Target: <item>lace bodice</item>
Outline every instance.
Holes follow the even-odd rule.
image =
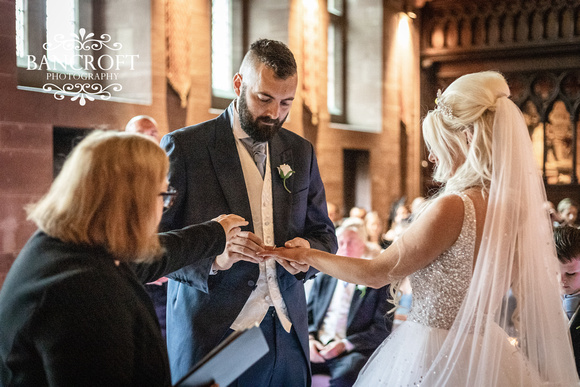
[[[413,298],[412,305],[408,320],[435,328],[450,329],[459,310],[468,288],[471,280],[475,245],[476,234],[475,210],[471,199],[463,193],[455,193],[463,199],[464,207],[464,221],[459,237],[455,243],[426,267],[414,273],[410,277]]]

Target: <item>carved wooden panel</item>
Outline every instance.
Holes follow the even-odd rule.
[[[534,153],[538,164],[542,169],[544,179],[547,184],[578,184],[577,141],[577,130],[580,124],[579,118],[580,110],[580,69],[560,72],[550,71],[532,72],[528,74],[505,74],[508,78],[512,92],[512,98],[524,113],[534,148]]]
[[[439,56],[463,53],[487,52],[501,50],[503,54],[510,53],[515,49],[538,52],[539,49],[558,50],[565,50],[572,44],[580,44],[580,0],[535,0],[497,1],[435,1],[428,3],[422,12],[422,56]]]

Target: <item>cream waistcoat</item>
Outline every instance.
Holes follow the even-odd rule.
[[[236,144],[241,163],[251,209],[254,233],[263,240],[266,245],[274,246],[274,232],[272,198],[272,185],[269,150],[266,146],[267,159],[264,179],[263,180],[254,161],[240,140],[236,137]],[[279,289],[276,270],[276,262],[271,259],[259,264],[260,273],[257,282],[257,286],[252,292],[246,303],[238,316],[231,326],[231,329],[236,330],[244,329],[262,321],[270,306],[274,306],[281,323],[286,331],[290,332],[292,324],[289,319],[286,306]]]

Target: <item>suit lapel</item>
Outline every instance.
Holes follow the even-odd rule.
[[[214,169],[216,175],[222,189],[222,191],[231,212],[243,217],[249,222],[249,229],[253,231],[251,210],[247,193],[243,172],[230,122],[227,109],[216,121],[215,136],[215,144],[208,146],[208,149]]]
[[[349,311],[347,323],[347,329],[348,329],[357,313],[357,312],[361,305],[365,297],[361,297],[362,293],[358,288],[355,288]],[[367,289],[368,293],[369,289]]]
[[[283,164],[287,164],[292,167],[293,163],[293,159],[292,150],[285,145],[279,133],[269,142],[270,152],[270,162],[272,181],[272,191],[275,241],[277,246],[282,246],[287,240],[287,235],[288,225],[291,221],[292,205],[292,194],[286,191],[284,187],[283,182],[279,175],[277,167]],[[287,188],[293,193],[293,179],[287,179]]]
[[[318,329],[322,328],[321,327],[332,300],[337,283],[338,280],[336,278],[326,275],[320,274],[326,276],[320,280],[324,282],[320,286],[320,291],[318,295],[318,303],[320,306],[318,309],[319,313],[318,320]]]
[[[329,307],[333,297],[335,289],[337,285],[338,280],[336,278],[328,276],[327,279],[327,284],[324,286],[320,288],[322,288],[321,295],[321,302],[323,302],[323,304],[324,308],[322,308],[325,312]]]
[[[272,191],[275,245],[281,248],[288,239],[287,231],[292,228],[292,204],[293,178],[287,180],[287,187],[290,191],[290,193],[284,188],[283,181],[280,177],[277,167],[283,164],[287,164],[292,167],[293,163],[293,156],[292,151],[282,140],[280,133],[277,133],[269,143],[270,153],[270,163],[272,183]],[[294,276],[290,275],[282,266],[277,264],[277,272],[280,289],[283,290],[294,284]]]

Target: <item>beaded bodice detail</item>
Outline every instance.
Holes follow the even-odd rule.
[[[463,193],[454,193],[462,198],[464,205],[464,219],[460,235],[454,244],[426,267],[414,273],[410,276],[413,297],[411,310],[408,317],[409,320],[431,327],[445,329],[450,329],[454,321],[464,299],[471,281],[476,237],[475,209],[473,203],[469,197]]]

